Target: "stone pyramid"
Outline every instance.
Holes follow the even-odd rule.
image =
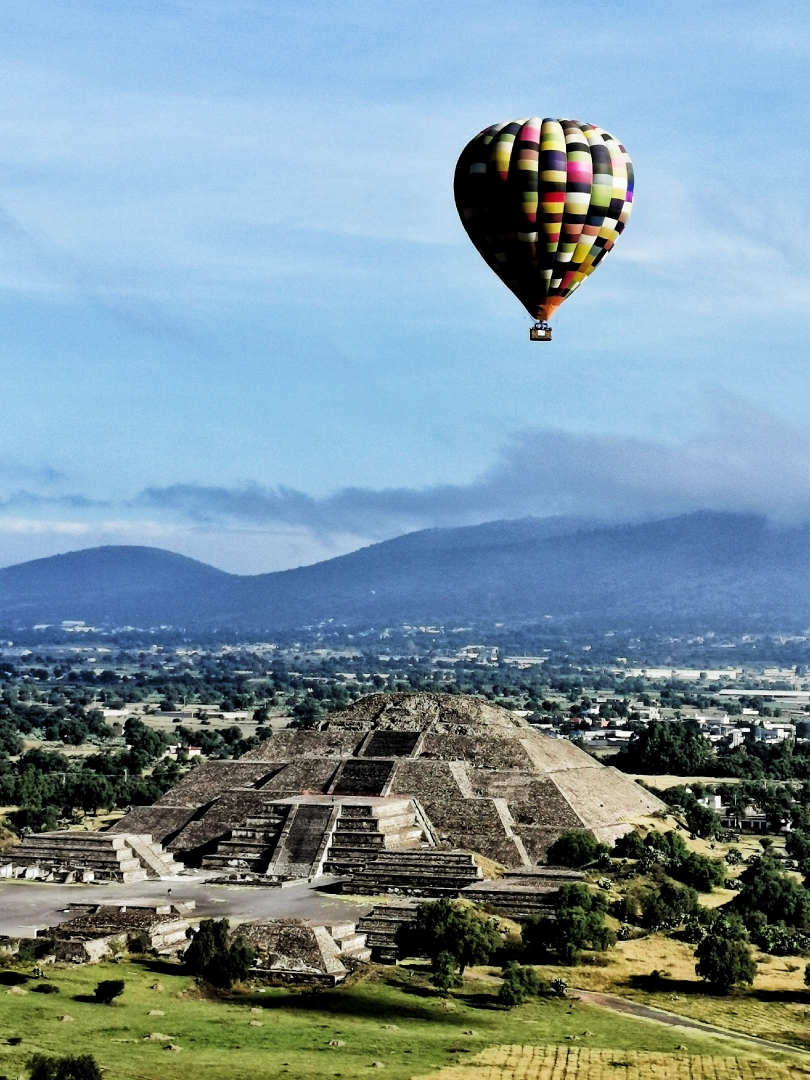
[[[300,876],[322,872],[344,828],[358,851],[365,843],[386,850],[409,849],[412,863],[419,848],[477,853],[511,868],[529,868],[541,862],[549,845],[566,829],[585,829],[608,843],[628,830],[631,819],[665,809],[660,801],[622,773],[601,764],[568,741],[547,737],[510,711],[473,697],[429,693],[381,694],[368,695],[348,709],[325,718],[316,729],[279,731],[237,761],[211,761],[194,770],[152,807],[136,808],[115,827],[126,832],[149,833],[177,856],[192,864],[214,859],[209,865],[241,865],[234,851],[242,844],[245,866],[266,874],[284,857]]]

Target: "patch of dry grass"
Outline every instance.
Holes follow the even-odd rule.
[[[449,1066],[414,1080],[564,1080],[606,1080],[617,1077],[627,1080],[790,1080],[810,1074],[804,1069],[750,1057],[721,1057],[635,1052],[561,1046],[500,1045],[484,1050],[468,1063],[456,1066]]]
[[[726,996],[714,996],[695,974],[694,947],[661,934],[652,935],[621,943],[598,960],[600,966],[585,964],[570,968],[549,967],[540,969],[545,979],[562,975],[571,986],[620,996],[733,1031],[810,1048],[810,993],[803,980],[807,957],[774,957],[757,952],[758,972],[752,989]]]

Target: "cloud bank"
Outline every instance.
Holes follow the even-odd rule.
[[[511,438],[494,467],[469,484],[380,490],[346,487],[320,499],[297,490],[249,484],[236,489],[190,484],[145,489],[136,504],[151,511],[202,524],[301,527],[323,535],[342,532],[377,540],[422,528],[474,524],[493,519],[570,514],[606,520],[630,520],[706,509],[760,513],[777,522],[810,519],[810,427],[795,425],[737,399],[720,397],[713,403],[708,421],[700,430],[673,442],[624,435],[572,433],[559,430],[526,431]]]
[[[300,490],[250,483],[235,487],[187,483],[149,487],[127,503],[104,501],[79,494],[37,493],[17,489],[0,499],[0,565],[101,544],[144,544],[168,548],[234,572],[251,573],[283,569],[327,559],[377,541],[424,528],[472,525],[491,520],[566,515],[606,521],[637,521],[699,510],[758,513],[777,523],[810,520],[810,426],[793,424],[737,398],[716,394],[707,399],[704,421],[692,432],[674,440],[605,433],[579,433],[551,429],[527,431],[515,435],[504,446],[494,465],[470,483],[380,490],[348,486],[320,498]]]

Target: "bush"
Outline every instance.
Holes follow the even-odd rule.
[[[592,862],[602,853],[609,853],[608,847],[596,840],[592,833],[581,830],[569,830],[562,833],[546,852],[546,860],[549,865],[563,866],[577,868]]]
[[[184,955],[184,962],[194,974],[215,986],[229,988],[233,983],[246,977],[250,970],[255,954],[242,936],[229,937],[229,920],[204,919],[200,923],[199,930],[193,934],[191,943]]]
[[[712,891],[713,887],[719,887],[724,884],[726,876],[725,864],[722,859],[709,857],[698,853],[691,852],[684,858],[670,863],[670,874],[674,877],[700,892],[707,893]]]
[[[523,966],[511,960],[502,970],[502,982],[498,997],[499,1002],[509,1008],[523,1004],[528,996],[538,994],[542,983],[533,967]]]
[[[766,924],[756,929],[754,936],[756,943],[763,951],[775,956],[794,956],[810,954],[810,936],[793,927],[788,927],[783,924]]]
[[[90,1055],[51,1057],[41,1054],[34,1054],[28,1064],[30,1080],[102,1080],[102,1073],[94,1058]]]
[[[94,992],[94,997],[97,1002],[102,1004],[111,1005],[116,997],[120,997],[125,988],[125,984],[123,980],[106,980],[98,983]]]
[[[726,993],[736,986],[752,983],[756,974],[756,964],[753,959],[749,945],[743,940],[730,938],[715,934],[708,934],[698,946],[695,953],[698,962],[695,967],[696,974],[708,982],[715,991]]]
[[[144,930],[138,930],[129,934],[127,938],[127,949],[130,953],[143,954],[152,951],[152,944],[150,936]]]

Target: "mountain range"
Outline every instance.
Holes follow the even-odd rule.
[[[810,526],[775,527],[757,516],[703,512],[640,524],[602,525],[574,518],[526,519],[412,533],[309,566],[262,575],[236,576],[181,555],[150,547],[105,546],[27,562],[0,570],[0,626],[11,628],[78,620],[99,627],[172,627],[190,630],[263,632],[308,626],[329,620],[351,626],[393,626],[407,623],[452,625],[473,622],[532,623],[548,617],[594,628],[697,629],[799,629],[810,624]]]

